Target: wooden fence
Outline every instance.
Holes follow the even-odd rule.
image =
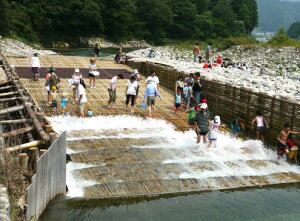
[[[56,196],[61,194],[65,194],[66,190],[66,132],[63,132],[53,143],[46,153],[42,155],[39,159],[37,163],[37,167],[36,174],[32,178],[32,182],[28,189],[27,196],[27,204],[26,217],[29,221],[33,216],[37,220],[43,212],[50,200],[51,200]]]
[[[245,123],[246,127],[244,132],[247,137],[255,138],[255,131],[251,130],[251,122],[255,116],[255,112],[259,110],[263,113],[270,127],[265,133],[267,144],[276,145],[277,141],[276,137],[283,127],[283,124],[290,123],[293,130],[300,131],[300,105],[296,103],[263,94],[257,93],[246,89],[234,87],[231,85],[208,80],[202,78],[203,84],[203,92],[208,101],[208,105],[211,112],[221,117],[222,122],[229,124],[233,118],[243,113],[246,117]],[[184,74],[166,66],[145,62],[137,62],[129,61],[128,64],[130,67],[138,69],[142,74],[149,75],[151,70],[155,70],[160,80],[161,84],[171,90],[174,90],[176,81],[179,75],[184,75]],[[295,139],[300,145],[300,139],[296,136]]]

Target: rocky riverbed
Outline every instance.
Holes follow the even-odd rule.
[[[202,76],[207,79],[229,84],[237,87],[241,87],[280,98],[286,99],[292,101],[300,102],[300,49],[291,47],[279,49],[260,47],[247,47],[237,46],[224,51],[212,51],[211,61],[213,61],[220,55],[223,59],[236,66],[246,63],[247,69],[243,71],[237,68],[232,65],[227,68],[223,68],[219,66],[207,69],[203,69],[203,64],[194,63],[192,51],[183,50],[166,47],[157,47],[138,50],[128,54],[134,61],[146,61],[166,65],[174,69],[187,74],[190,73],[200,72]],[[151,49],[154,50],[154,58],[149,58],[148,54]],[[205,57],[204,52],[201,56]]]
[[[0,36],[0,51],[1,51],[6,54],[12,55],[23,56],[31,56],[35,53],[37,53],[40,55],[57,55],[57,53],[50,50],[41,50],[35,49],[17,40],[11,39],[2,39]]]

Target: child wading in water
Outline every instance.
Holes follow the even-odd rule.
[[[289,148],[289,155],[288,157],[290,162],[293,163],[293,162],[297,164],[298,160],[297,161],[298,151],[298,147],[295,141],[291,139],[293,138],[292,137],[290,134],[286,143]]]
[[[192,84],[190,83],[186,83],[188,84],[184,86],[183,93],[184,98],[186,107],[186,110],[188,110],[190,105],[191,100],[193,92],[192,88]]]
[[[54,114],[58,114],[58,106],[57,95],[55,90],[52,90],[50,96],[51,94],[51,99],[52,101],[50,106],[52,111]]]
[[[219,116],[215,116],[213,121],[211,121],[210,126],[210,130],[208,136],[209,141],[208,148],[210,148],[213,143],[215,148],[216,146],[217,134],[220,126],[224,127],[225,126],[221,125],[220,117]]]
[[[175,110],[174,108],[175,113],[175,115],[177,111],[182,110],[181,105],[181,91],[178,90],[176,95],[175,96]]]
[[[195,128],[195,122],[194,122],[196,114],[200,109],[199,104],[196,103],[194,107],[192,108],[191,108],[184,113],[189,113],[188,119],[188,123],[190,128],[193,129]]]
[[[63,93],[62,95],[61,102],[61,106],[63,114],[65,114],[65,110],[67,105],[67,93]]]
[[[256,117],[253,119],[252,124],[252,130],[254,129],[254,125],[256,122],[256,129],[257,139],[258,141],[261,137],[261,140],[264,144],[264,130],[265,132],[266,128],[270,128],[269,127],[264,117],[261,113],[262,112],[258,111],[256,113]]]
[[[291,134],[295,134],[299,135],[300,133],[300,132],[291,131],[291,128],[289,123],[285,123],[283,127],[284,127],[282,131],[278,134],[277,139],[279,142],[277,149],[277,153],[278,159],[282,157],[283,157],[284,154],[289,154],[289,149],[287,145],[287,140],[289,135]]]

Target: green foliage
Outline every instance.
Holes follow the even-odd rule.
[[[267,44],[273,47],[278,47],[291,46],[300,47],[300,42],[297,41],[290,38],[287,34],[284,28],[283,27],[279,29],[278,33],[267,42]]]
[[[289,28],[287,33],[289,36],[290,37],[294,39],[300,38],[300,22],[294,22]]]
[[[74,0],[62,1],[54,0],[50,1],[42,0],[0,0],[0,35],[16,37],[33,42],[40,42],[46,45],[51,45],[52,42],[64,41],[75,43],[79,41],[79,37],[103,37],[115,41],[125,41],[133,39],[143,39],[156,44],[165,44],[169,39],[178,40],[200,40],[205,41],[210,39],[227,38],[251,33],[254,27],[257,23],[257,6],[255,0],[137,0]]]

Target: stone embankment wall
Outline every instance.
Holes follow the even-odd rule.
[[[300,105],[296,103],[270,96],[254,92],[250,90],[235,87],[229,84],[224,84],[210,80],[202,79],[204,86],[203,91],[205,96],[208,100],[208,105],[211,112],[220,116],[222,121],[228,125],[229,125],[232,119],[242,113],[246,115],[246,122],[245,120],[246,127],[244,132],[247,137],[255,138],[255,132],[251,128],[251,122],[255,116],[255,112],[259,110],[263,113],[270,127],[266,132],[266,140],[268,144],[276,145],[277,141],[276,137],[282,129],[284,123],[291,123],[293,130],[300,131]],[[173,91],[175,83],[179,75],[183,75],[183,73],[174,70],[168,67],[146,62],[135,62],[129,61],[128,64],[130,67],[138,69],[142,73],[148,75],[151,70],[155,70],[159,78],[162,85]]]

